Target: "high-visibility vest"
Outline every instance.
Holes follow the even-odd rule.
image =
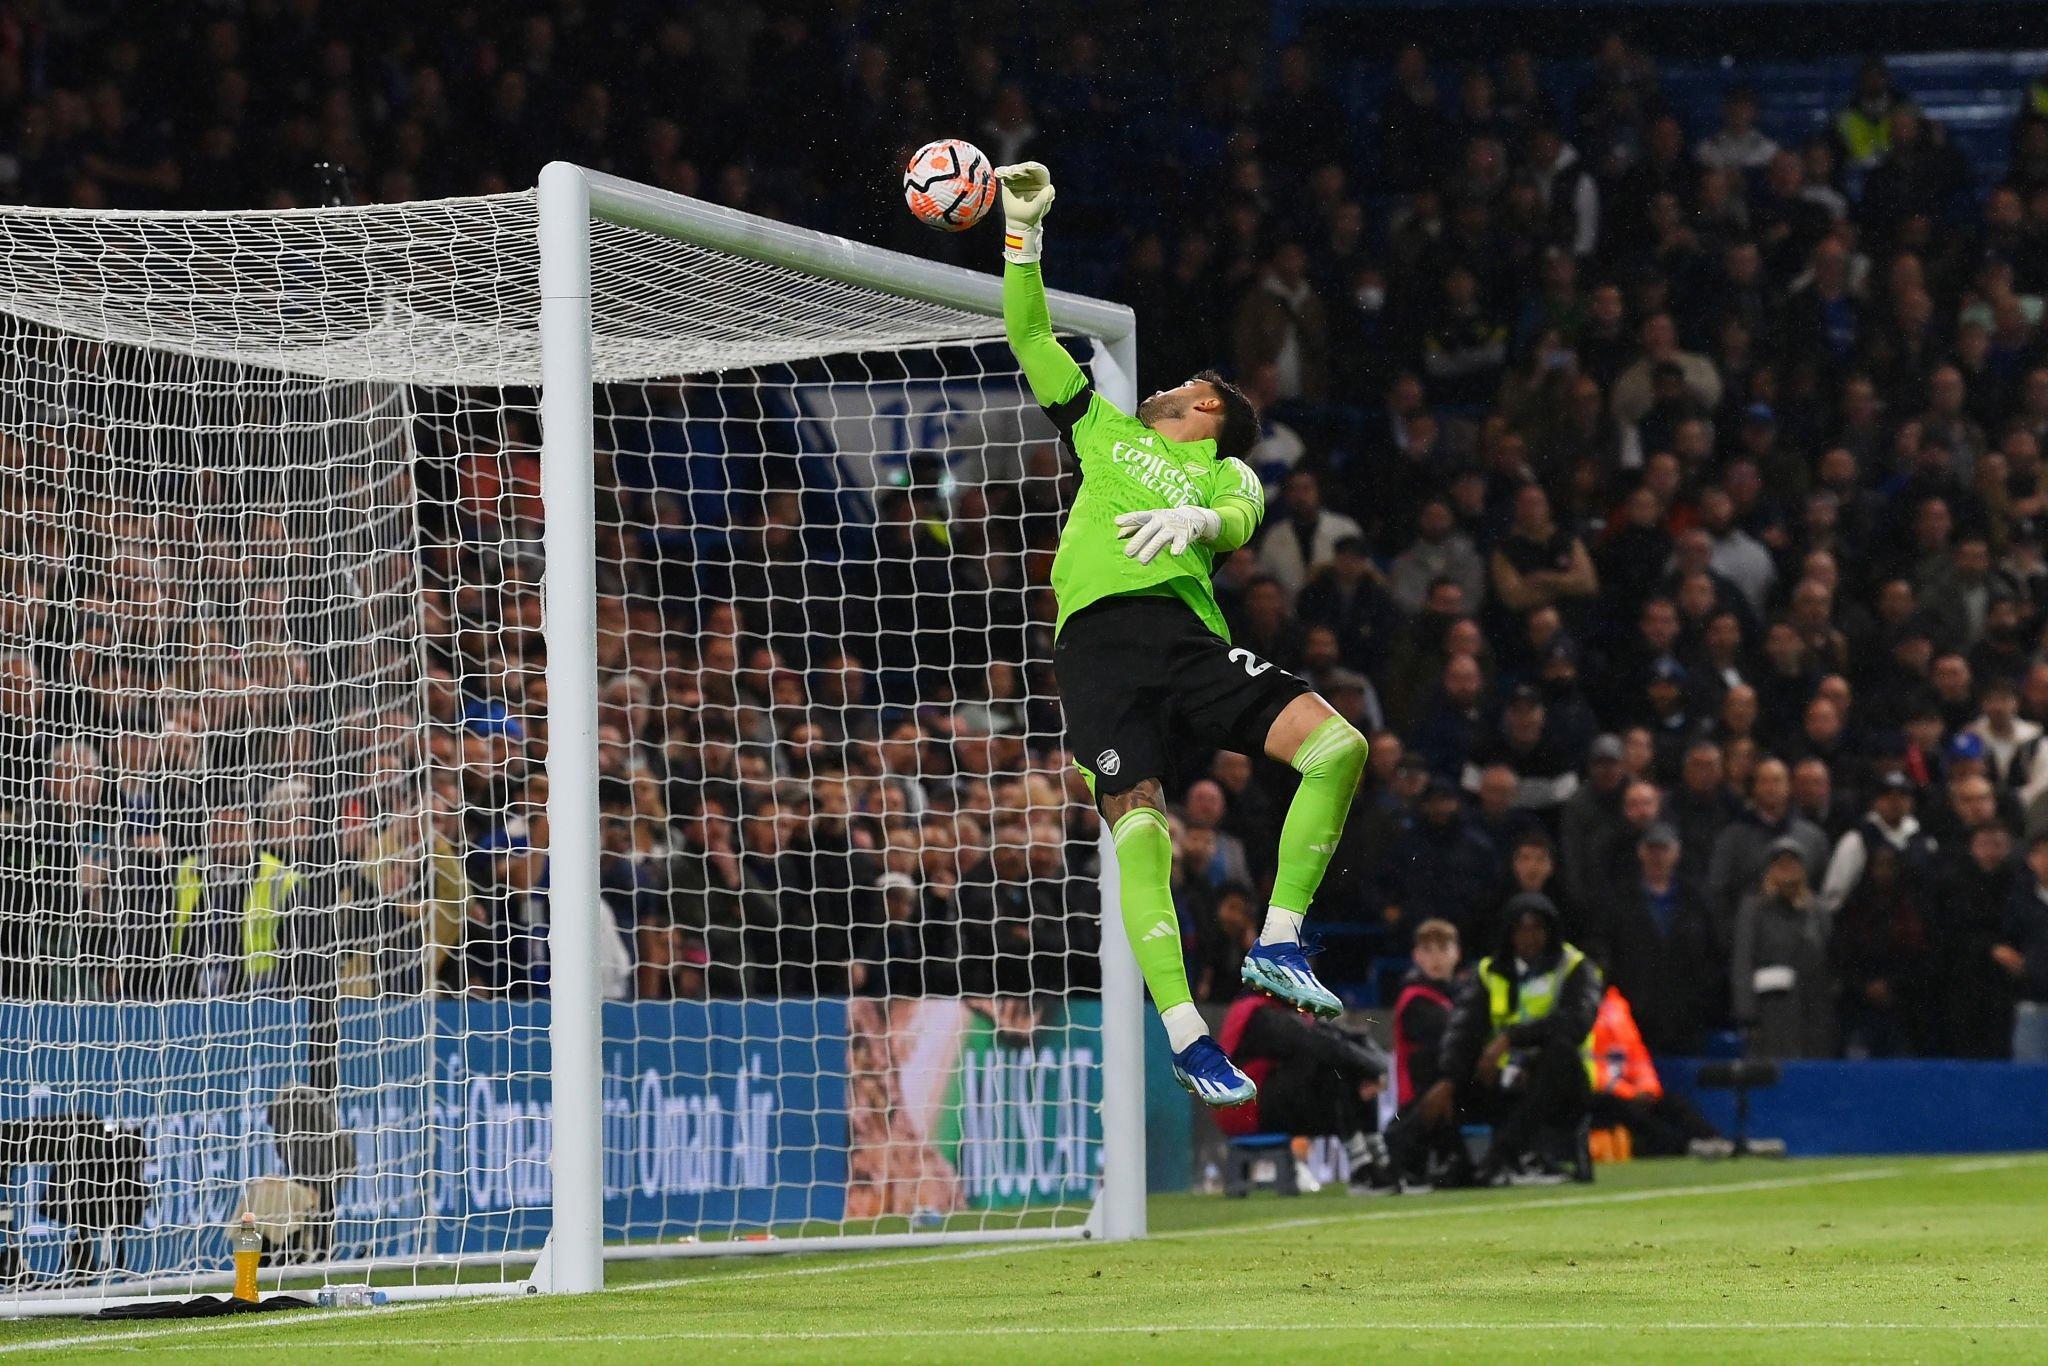
[[[1594,1079],[1595,1089],[1625,1099],[1639,1097],[1658,1098],[1664,1093],[1652,1058],[1642,1038],[1627,1000],[1617,988],[1609,986],[1604,994],[1593,1032],[1594,1056],[1598,1071]]]
[[[1889,112],[1873,118],[1852,105],[1837,115],[1834,126],[1843,143],[1852,164],[1867,165],[1875,162],[1890,150]]]
[[[300,873],[267,851],[260,856],[257,870],[245,893],[240,920],[243,963],[246,976],[253,983],[273,972],[279,965],[278,942],[282,906],[300,884]],[[204,875],[200,859],[195,854],[179,864],[175,884],[171,953],[181,954],[190,924],[204,896]]]
[[[1477,972],[1487,989],[1492,1027],[1496,1034],[1510,1027],[1546,1018],[1556,1007],[1559,994],[1568,977],[1586,958],[1574,945],[1567,943],[1562,946],[1557,966],[1548,973],[1533,977],[1522,983],[1511,1010],[1512,980],[1507,973],[1495,970],[1493,958],[1482,959]],[[1590,1029],[1579,1047],[1589,1082],[1597,1082],[1592,1043],[1592,1033]]]

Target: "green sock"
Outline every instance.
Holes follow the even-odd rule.
[[[1308,735],[1290,763],[1303,776],[1285,816],[1278,844],[1278,861],[1271,901],[1271,909],[1290,913],[1297,919],[1305,914],[1333,856],[1366,762],[1368,746],[1363,736],[1343,718],[1331,716]]]
[[[1193,1002],[1183,958],[1177,916],[1171,898],[1170,882],[1172,851],[1170,833],[1162,812],[1143,806],[1124,814],[1112,828],[1119,873],[1121,914],[1131,948],[1157,1008],[1161,1012]]]

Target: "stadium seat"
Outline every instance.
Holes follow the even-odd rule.
[[[1297,1196],[1296,1164],[1290,1135],[1278,1133],[1257,1133],[1232,1138],[1228,1144],[1224,1171],[1225,1195],[1234,1198],[1243,1198],[1256,1187],[1270,1188],[1282,1196]],[[1269,1160],[1273,1163],[1271,1177],[1259,1179],[1258,1164]]]

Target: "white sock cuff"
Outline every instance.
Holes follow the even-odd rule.
[[[1295,943],[1299,941],[1301,929],[1305,919],[1303,914],[1274,907],[1268,909],[1259,937],[1259,944]]]
[[[1168,1035],[1172,1051],[1178,1053],[1209,1033],[1208,1027],[1196,1007],[1192,1004],[1182,1003],[1161,1012],[1161,1019]]]

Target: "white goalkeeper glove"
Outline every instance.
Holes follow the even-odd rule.
[[[995,167],[994,174],[1000,182],[1000,193],[1005,223],[1004,257],[1018,263],[1035,263],[1041,258],[1042,221],[1056,196],[1047,166],[1035,161]]]
[[[1148,566],[1164,547],[1174,556],[1185,552],[1190,544],[1210,542],[1221,531],[1221,518],[1215,511],[1199,504],[1186,507],[1144,510],[1122,514],[1116,520],[1120,537],[1128,541],[1124,554]]]

